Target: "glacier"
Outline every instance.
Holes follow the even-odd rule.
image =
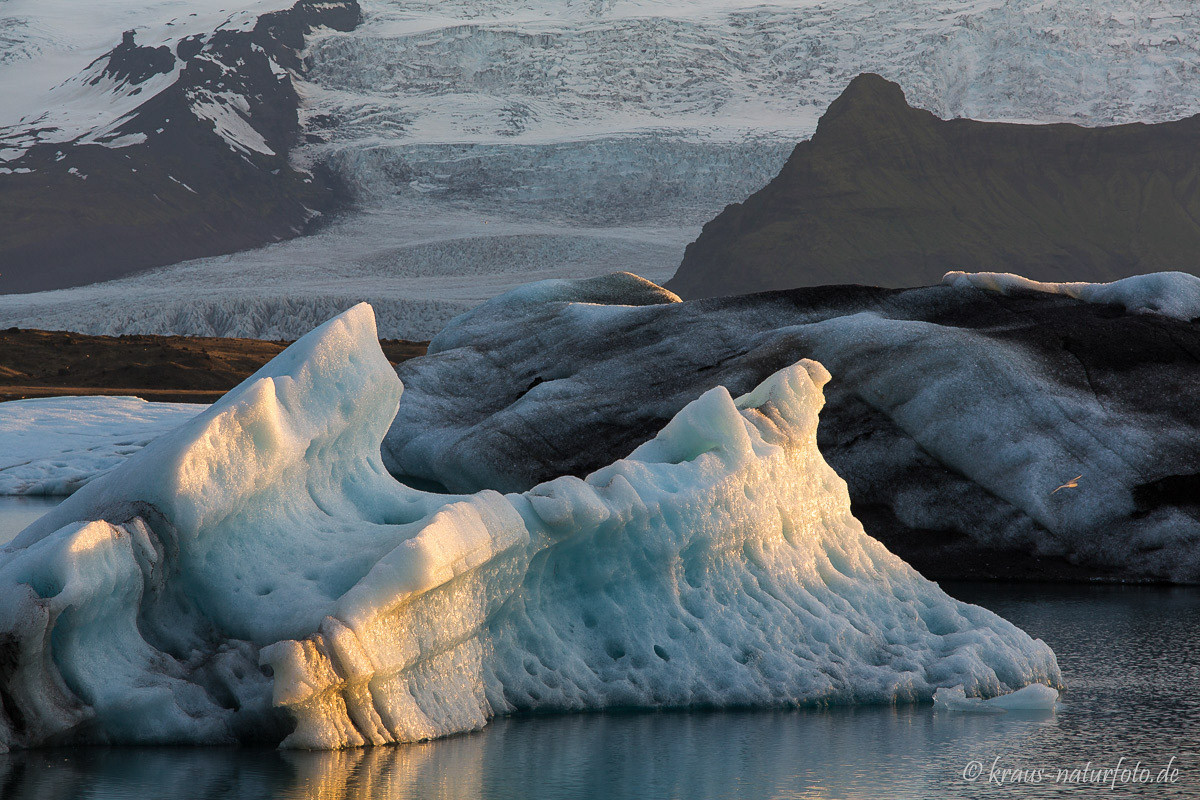
[[[373,310],[363,303],[315,329],[217,402],[89,482],[0,551],[0,636],[7,668],[0,673],[0,744],[7,748],[70,743],[213,743],[263,741],[298,748],[330,748],[426,739],[480,727],[498,714],[631,707],[777,706],[930,701],[937,689],[960,686],[971,696],[989,697],[1035,683],[1059,686],[1062,678],[1052,650],[989,611],[954,600],[865,533],[851,513],[846,485],[820,457],[815,434],[829,372],[808,358],[787,364],[738,397],[720,385],[702,392],[631,453],[583,477],[563,475],[518,493],[432,494],[395,482],[380,460],[380,445],[402,398],[403,386],[379,349]]]
[[[305,142],[294,155],[299,168],[328,164],[346,184],[357,207],[317,235],[223,257],[188,262],[121,282],[0,300],[0,326],[68,328],[90,333],[164,333],[294,338],[362,299],[375,305],[385,337],[425,339],[468,308],[523,283],[553,277],[581,278],[628,268],[660,283],[669,278],[704,221],[758,189],[780,170],[795,142],[811,135],[819,115],[856,74],[873,71],[902,84],[914,104],[948,118],[1098,124],[1168,120],[1200,112],[1200,9],[1184,0],[1112,0],[1045,3],[1038,0],[763,2],[700,0],[598,2],[365,0],[363,24],[350,33],[315,33],[307,50],[307,78],[299,81]],[[247,19],[284,3],[253,2],[189,4],[199,17],[185,17],[176,3],[133,4],[115,0],[78,28],[65,22],[76,10],[60,0],[10,2],[0,24],[16,43],[0,67],[0,92],[16,117],[50,106],[43,92],[73,75],[115,42],[136,15],[139,41],[151,45]],[[145,299],[134,307],[120,301],[132,290]],[[62,130],[85,133],[74,121]]]

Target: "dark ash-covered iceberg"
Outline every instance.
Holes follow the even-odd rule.
[[[1007,275],[947,275],[947,285],[905,290],[849,286],[819,287],[682,303],[660,288],[633,276],[538,284],[495,299],[450,324],[432,343],[429,356],[399,367],[406,391],[383,451],[387,467],[410,483],[468,492],[484,487],[518,492],[559,474],[585,475],[648,439],[688,402],[715,385],[738,395],[801,357],[816,359],[833,373],[817,439],[823,455],[848,484],[855,514],[872,534],[924,572],[940,577],[1081,578],[1200,580],[1200,404],[1200,325],[1200,278],[1166,272],[1107,284],[1040,284]],[[1054,491],[1078,476],[1077,486]]]

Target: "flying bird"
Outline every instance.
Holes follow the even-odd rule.
[[[1050,495],[1052,495],[1063,489],[1074,488],[1078,488],[1078,481],[1084,476],[1080,475],[1053,490]]]

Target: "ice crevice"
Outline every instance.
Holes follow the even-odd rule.
[[[81,488],[0,552],[0,745],[18,747],[63,743],[213,743],[259,740],[300,748],[330,748],[422,740],[481,727],[496,714],[629,707],[780,706],[931,701],[936,690],[960,686],[967,697],[992,697],[1031,684],[1062,684],[1051,648],[987,610],[955,601],[869,536],[851,514],[846,485],[822,459],[814,441],[828,371],[807,358],[779,371],[739,398],[716,386],[679,411],[653,439],[585,478],[562,476],[521,493],[429,494],[396,482],[383,467],[379,446],[396,412],[403,386],[378,347],[373,311],[363,303],[315,329],[209,408]]]

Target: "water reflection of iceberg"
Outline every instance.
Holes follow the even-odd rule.
[[[940,758],[965,758],[973,747],[991,747],[990,737],[1017,739],[1029,735],[1024,726],[998,732],[994,718],[940,721],[924,706],[741,712],[584,714],[499,719],[483,731],[425,743],[331,751],[281,751],[258,748],[85,748],[72,750],[68,759],[62,750],[21,751],[0,756],[0,795],[13,800],[110,800],[203,797],[209,800],[462,800],[487,799],[564,800],[685,797],[694,800],[739,797],[891,796],[901,786],[907,796],[946,796],[952,781],[934,766]]]

